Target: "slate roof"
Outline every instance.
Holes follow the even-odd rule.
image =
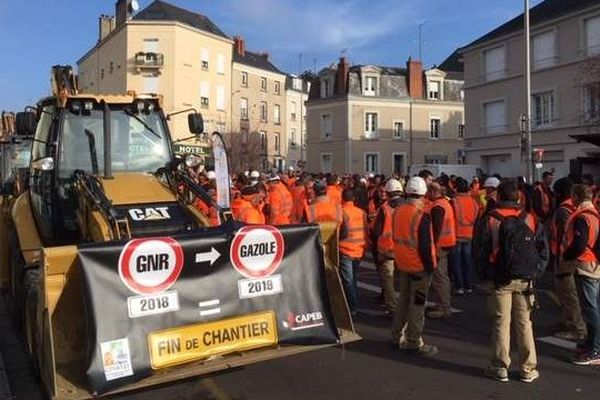
[[[268,56],[264,54],[252,52],[247,50],[244,51],[244,55],[243,57],[234,50],[233,55],[233,61],[238,63],[272,72],[282,74],[286,74],[280,70],[272,63],[270,61]]]
[[[457,49],[440,64],[437,68],[440,70],[445,72],[448,79],[459,80],[463,80],[464,76],[464,65],[462,61],[462,56]]]
[[[546,0],[530,9],[530,24],[532,27],[554,19],[564,15],[583,10],[600,4],[599,0]],[[524,29],[524,21],[523,12],[519,15],[511,20],[463,47],[463,50],[476,45],[487,42],[514,32]]]
[[[215,24],[207,17],[201,14],[197,13],[181,8],[160,0],[156,0],[143,10],[133,16],[132,20],[145,21],[176,21],[190,26],[216,35],[228,39],[230,38]]]

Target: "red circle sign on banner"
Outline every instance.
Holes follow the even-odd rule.
[[[240,229],[236,234],[232,242],[230,253],[230,258],[233,265],[238,272],[244,276],[251,279],[267,277],[277,270],[282,261],[284,252],[284,241],[283,236],[279,230],[272,226],[247,226]]]
[[[183,268],[184,262],[183,250],[180,244],[172,238],[165,237],[161,238],[153,238],[135,239],[128,242],[121,252],[118,266],[120,279],[133,292],[143,295],[154,294],[163,292],[172,286],[178,278]]]

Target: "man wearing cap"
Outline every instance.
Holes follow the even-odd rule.
[[[394,264],[394,248],[392,226],[392,222],[394,211],[403,201],[401,196],[403,188],[400,182],[395,179],[389,179],[385,185],[385,190],[387,194],[388,200],[379,207],[373,228],[373,236],[376,240],[378,262],[377,265],[382,287],[382,292],[384,304],[384,315],[391,316],[396,307],[396,300],[394,282],[394,273],[396,268]]]
[[[427,296],[433,273],[436,267],[436,252],[431,224],[431,218],[423,201],[427,190],[426,182],[421,177],[413,177],[408,181],[405,191],[407,200],[397,207],[393,216],[393,234],[395,263],[400,274],[400,283],[398,303],[394,315],[394,320],[392,329],[393,345],[398,348],[410,354],[430,356],[437,354],[437,350],[435,346],[425,344],[422,337],[424,326],[424,313]]]
[[[260,177],[260,173],[258,171],[254,170],[250,173],[249,179],[250,183],[250,185],[256,185],[258,182]]]
[[[290,223],[290,216],[292,212],[293,202],[292,196],[286,186],[282,183],[278,174],[274,173],[270,175],[267,181],[268,185],[268,205],[269,203],[268,223],[274,225],[282,225]]]
[[[261,200],[259,190],[257,185],[243,187],[241,191],[241,197],[237,210],[234,214],[235,219],[248,224],[265,224],[265,218],[260,209]]]
[[[495,177],[490,177],[485,180],[484,184],[485,194],[485,205],[484,214],[496,208],[497,201],[496,196],[497,198],[497,189],[500,184],[500,180]]]
[[[323,222],[333,222],[342,223],[342,212],[341,205],[334,202],[327,196],[327,186],[323,181],[319,180],[314,183],[313,188],[316,197],[312,203],[308,204],[305,210],[303,221],[310,223]]]

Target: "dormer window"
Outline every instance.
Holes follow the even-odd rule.
[[[378,81],[377,77],[371,76],[366,76],[365,79],[365,83],[363,93],[363,95],[368,96],[376,96],[377,92]]]
[[[330,97],[332,94],[332,87],[330,79],[326,78],[325,78],[321,80],[321,97],[324,98]]]
[[[439,100],[441,99],[440,90],[440,82],[438,81],[430,81],[429,83],[428,94],[428,98],[431,100]]]

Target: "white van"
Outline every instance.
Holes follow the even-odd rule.
[[[471,181],[473,177],[482,177],[484,172],[479,165],[461,164],[415,164],[410,166],[409,171],[409,175],[412,176],[417,175],[420,171],[425,169],[431,171],[436,178],[444,174],[451,176],[453,175],[462,177],[468,181]]]

